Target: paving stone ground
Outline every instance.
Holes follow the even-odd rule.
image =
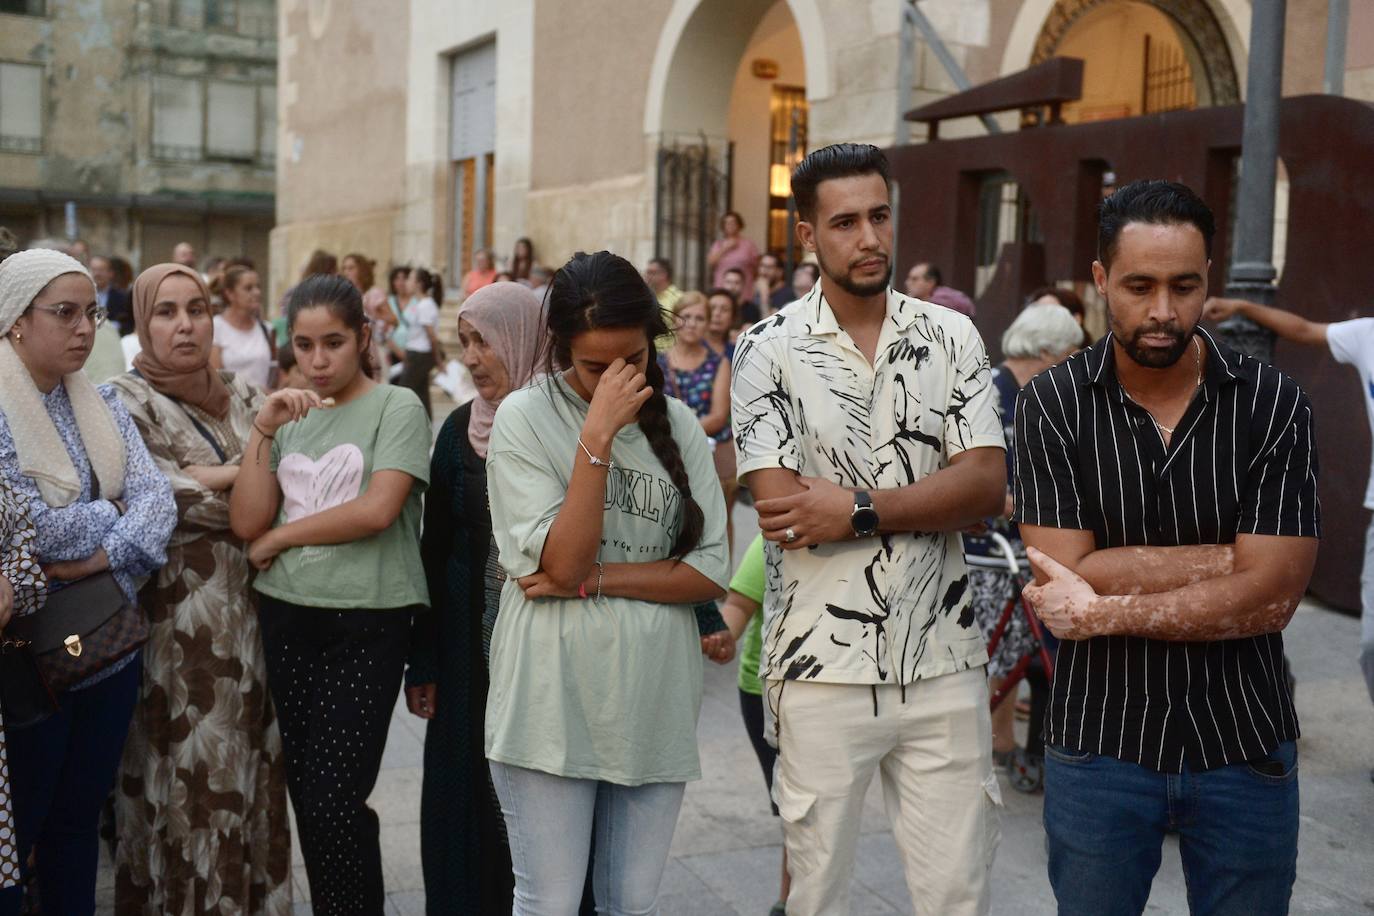
[[[1302,812],[1298,874],[1292,902],[1293,914],[1345,916],[1374,912],[1374,731],[1374,713],[1355,662],[1360,628],[1354,618],[1305,601],[1284,636],[1297,683],[1297,702],[1304,736],[1300,741]],[[723,667],[707,664],[703,705],[698,731],[704,778],[688,787],[662,889],[662,916],[765,916],[775,899],[781,848],[779,825],[769,812],[762,779],[739,718],[734,664]],[[424,913],[423,883],[419,863],[419,802],[424,726],[397,704],[380,777],[371,801],[380,815],[389,916]],[[999,916],[1038,916],[1055,912],[1046,876],[1040,797],[1017,793],[1003,780],[1003,838],[993,870],[993,913]],[[866,801],[851,909],[853,916],[912,913],[912,907],[876,785]],[[1176,842],[1170,841],[1146,911],[1154,915],[1188,913]],[[296,913],[310,914],[308,889],[298,852],[294,868]],[[753,513],[741,506],[735,516],[736,532],[755,531]],[[111,913],[111,877],[107,868],[102,874],[102,912]]]

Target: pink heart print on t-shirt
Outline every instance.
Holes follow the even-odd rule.
[[[289,523],[343,504],[358,497],[361,492],[364,468],[364,457],[359,447],[351,443],[344,443],[331,449],[317,460],[312,460],[303,454],[294,452],[283,457],[279,463],[277,477],[282,490],[285,519]]]

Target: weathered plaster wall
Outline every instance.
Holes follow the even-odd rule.
[[[37,154],[0,153],[0,219],[9,219],[34,236],[64,234],[63,201],[77,203],[78,230],[94,251],[129,256],[136,266],[167,258],[159,239],[174,232],[195,243],[202,253],[236,254],[256,251],[266,266],[266,228],[263,217],[228,214],[206,200],[270,202],[275,185],[271,166],[228,162],[170,163],[152,157],[152,78],[157,73],[228,78],[270,86],[275,82],[276,41],[268,28],[249,35],[171,27],[167,0],[49,0],[45,17],[0,14],[0,60],[43,64],[43,149]],[[263,4],[260,0],[239,5],[244,22]]]
[[[376,260],[381,272],[395,259],[394,240],[403,209],[407,94],[408,4],[384,0],[358,0],[350,4],[317,4],[288,0],[281,5],[281,40],[277,161],[277,225],[272,234],[273,302],[294,281],[311,251],[319,247],[341,255],[356,250]]]

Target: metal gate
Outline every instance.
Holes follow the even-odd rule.
[[[731,207],[733,144],[726,139],[714,139],[700,135],[665,135],[661,137],[657,154],[655,228],[655,255],[669,260],[673,266],[674,282],[680,289],[706,290],[712,285],[707,265],[707,253],[717,235],[720,218]]]

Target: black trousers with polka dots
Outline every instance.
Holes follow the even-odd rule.
[[[382,916],[385,900],[377,815],[366,803],[378,776],[391,716],[398,695],[409,645],[411,609],[335,610],[297,606],[259,594],[259,615],[268,671],[268,683],[280,725],[290,795],[309,884],[313,913],[321,916]]]

